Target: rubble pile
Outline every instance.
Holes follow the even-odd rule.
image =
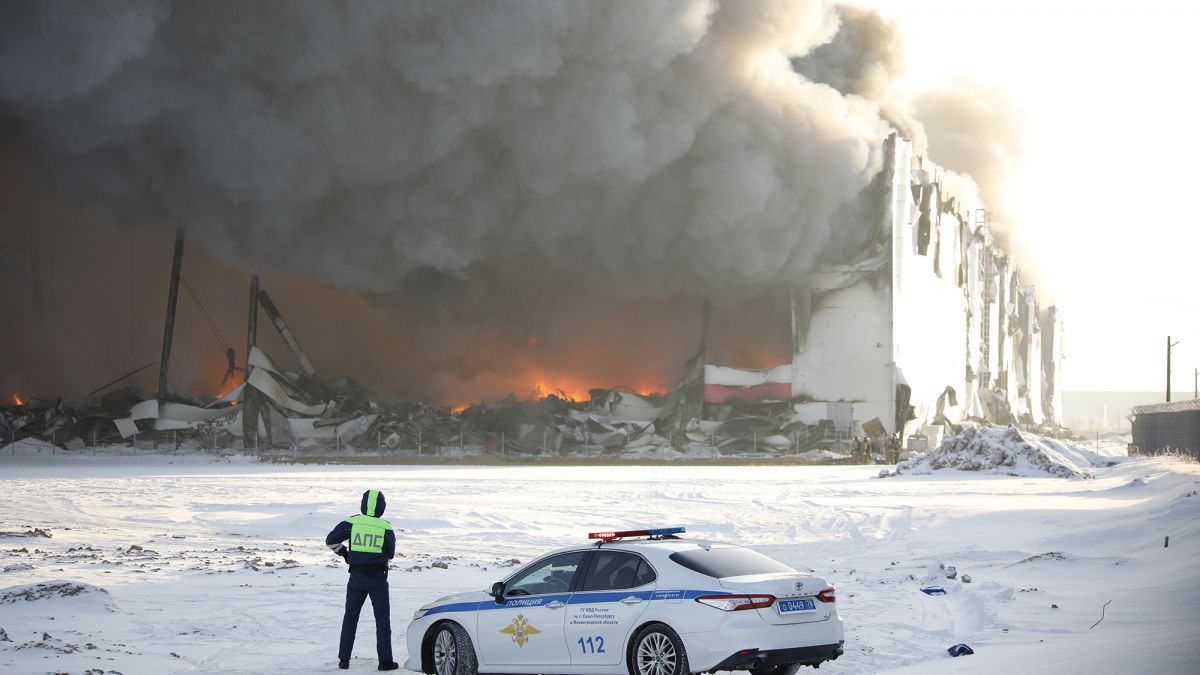
[[[1084,469],[1093,466],[1091,458],[1096,456],[1085,450],[1014,428],[1015,427],[967,427],[960,433],[945,440],[936,448],[922,456],[899,463],[895,473],[926,474],[941,470],[973,471],[992,474],[1034,477],[1046,476],[1068,478],[1083,478],[1089,476]]]
[[[18,442],[24,451],[81,450],[99,445],[145,445],[162,450],[286,450],[293,453],[370,452],[455,456],[683,458],[798,456],[800,460],[826,463],[848,461],[847,448],[827,419],[810,426],[800,420],[791,401],[746,401],[733,396],[705,406],[704,415],[676,425],[662,421],[667,395],[642,395],[625,388],[591,390],[589,400],[577,401],[561,393],[524,401],[511,394],[501,400],[478,403],[459,409],[416,402],[391,402],[349,378],[327,381],[283,369],[256,347],[250,352],[251,376],[226,394],[208,402],[174,394],[161,402],[134,386],[116,390],[76,408],[63,403],[35,401],[0,409],[0,432],[4,443]]]

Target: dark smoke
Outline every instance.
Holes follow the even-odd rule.
[[[779,291],[799,282],[820,262],[833,262],[857,249],[866,233],[854,201],[880,168],[882,143],[892,126],[919,133],[889,98],[887,82],[898,53],[890,47],[870,51],[868,69],[845,62],[836,89],[820,83],[832,78],[790,63],[816,49],[825,61],[891,34],[873,15],[818,2],[599,2],[111,3],[68,2],[11,4],[0,27],[0,116],[12,138],[2,151],[21,172],[44,166],[55,187],[96,217],[121,226],[88,252],[95,257],[123,247],[132,264],[164,267],[173,224],[188,227],[194,275],[224,307],[226,333],[239,334],[246,272],[272,270],[294,308],[289,315],[318,366],[449,402],[505,393],[533,371],[589,378],[599,385],[668,384],[696,343],[700,301],[715,298],[714,355],[748,366],[787,358],[787,307]],[[148,336],[140,351],[155,359],[157,337]],[[60,225],[43,220],[38,226],[71,237]],[[153,293],[144,311],[162,312]],[[113,311],[97,303],[84,316]],[[166,275],[146,274],[159,289]]]

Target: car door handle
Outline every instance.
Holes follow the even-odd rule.
[[[639,597],[635,596],[630,596],[625,598],[620,601],[622,604],[631,605],[640,603],[643,600]]]
[[[545,607],[551,609],[556,609],[564,607],[565,603],[556,600],[546,604]]]

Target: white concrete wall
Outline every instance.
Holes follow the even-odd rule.
[[[792,363],[792,395],[819,401],[854,401],[855,433],[861,433],[861,423],[877,416],[889,432],[895,431],[895,385],[903,383],[911,388],[916,417],[901,433],[905,435],[935,420],[938,400],[949,386],[955,390],[958,405],[945,404],[943,412],[949,421],[987,413],[978,403],[979,374],[990,372],[990,388],[997,387],[1003,373],[1007,373],[1006,399],[1014,412],[1026,412],[1041,420],[1040,335],[1033,329],[1038,320],[1031,290],[1022,289],[1018,274],[1004,256],[994,258],[990,276],[984,266],[984,251],[994,246],[984,225],[962,227],[955,213],[938,214],[939,195],[934,196],[929,244],[926,255],[918,254],[919,201],[912,196],[913,181],[937,182],[937,168],[926,165],[925,171],[913,171],[911,143],[901,140],[896,143],[890,199],[891,269],[865,275],[849,267],[827,267],[814,274],[806,287],[793,293],[793,313],[808,312],[795,323],[804,330]],[[980,204],[958,202],[955,208],[969,218]],[[1032,323],[1019,321],[1022,305],[1032,313]],[[958,266],[965,265],[966,283],[959,286]],[[1023,397],[1017,394],[1022,383],[1030,385]],[[978,377],[967,381],[967,364]],[[982,325],[985,311],[989,318],[986,336]],[[989,343],[988,357],[983,356],[984,339]]]
[[[963,291],[958,286],[953,266],[959,221],[954,215],[946,214],[937,219],[935,211],[933,225],[941,242],[941,276],[934,272],[934,235],[927,255],[923,256],[917,253],[917,230],[920,213],[909,186],[911,181],[907,164],[897,169],[894,188],[897,199],[905,198],[905,209],[897,209],[893,221],[893,353],[897,382],[910,385],[917,420],[909,423],[914,428],[932,421],[938,398],[949,385],[956,391],[959,406],[945,405],[944,412],[951,421],[959,421],[968,394],[965,377],[967,352],[967,306]]]
[[[808,287],[796,293],[814,293],[805,349],[794,356],[793,397],[802,396],[818,401],[853,401],[856,433],[862,434],[860,424],[877,416],[889,431],[894,427],[894,413],[891,353],[889,294],[885,282],[875,288],[870,279],[863,279],[847,288],[829,291],[820,290],[835,285],[844,278],[844,271],[831,268],[813,276]]]

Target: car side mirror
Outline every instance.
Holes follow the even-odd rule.
[[[489,594],[495,598],[497,604],[502,604],[504,601],[504,582],[495,582],[492,586]]]

